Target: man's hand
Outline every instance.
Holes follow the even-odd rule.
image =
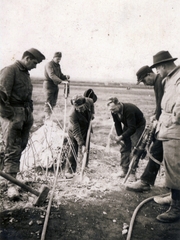
[[[68,75],[66,75],[66,79],[69,80],[70,78],[70,76]]]
[[[109,138],[114,141],[116,141],[116,136],[113,134],[109,134]]]
[[[153,123],[156,119],[156,115],[154,115],[150,117],[150,122]]]
[[[109,135],[109,136],[111,140],[115,141],[119,143],[122,139],[122,136],[116,136],[112,134]]]
[[[116,139],[117,143],[120,143],[122,140],[122,136],[117,136]]]
[[[86,148],[83,144],[81,151],[82,155],[83,154],[86,152]]]
[[[69,82],[69,80],[64,80],[60,83],[68,84]]]

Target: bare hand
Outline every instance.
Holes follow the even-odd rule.
[[[150,122],[152,123],[156,120],[156,116],[154,115],[150,117]]]
[[[86,148],[83,144],[81,152],[83,155],[86,151]]]

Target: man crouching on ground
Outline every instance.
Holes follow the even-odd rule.
[[[87,150],[85,144],[86,144],[86,140],[88,129],[91,119],[94,119],[94,104],[92,99],[83,97],[84,96],[76,96],[70,101],[73,106],[69,117],[69,121],[68,134],[70,138],[70,151],[68,157],[69,164],[68,169],[65,175],[67,179],[68,178],[72,178],[74,173],[76,172],[77,164],[77,159],[78,149],[80,149],[82,154],[84,154]]]

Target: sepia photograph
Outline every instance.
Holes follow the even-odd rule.
[[[1,32],[0,59],[0,240],[163,240],[180,240],[180,235],[180,47],[179,42],[180,4],[179,0],[59,0],[1,0],[0,28]]]

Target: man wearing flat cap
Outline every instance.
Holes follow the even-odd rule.
[[[159,162],[152,161],[151,157],[150,157],[147,165],[142,175],[141,176],[140,180],[137,181],[133,183],[126,184],[126,189],[132,191],[141,192],[145,191],[150,190],[150,186],[153,186],[155,182],[156,177],[160,167],[160,164],[163,160],[163,155],[162,142],[156,139],[154,139],[153,144],[151,147],[150,152],[151,156]],[[151,123],[153,124],[153,122],[158,120],[161,113],[161,102],[163,94],[163,91],[162,78],[159,74],[155,74],[150,67],[146,65],[146,66],[141,67],[136,73],[137,77],[137,84],[141,83],[141,82],[148,86],[153,86],[154,88],[155,97],[156,101],[156,107],[154,115],[150,118]]]
[[[121,144],[120,153],[121,153],[120,170],[118,174],[119,177],[124,178],[126,175],[128,171],[131,158],[131,152],[134,147],[138,141],[144,130],[146,123],[146,121],[142,112],[137,106],[131,103],[125,103],[119,102],[119,100],[115,97],[110,97],[107,102],[108,109],[110,110],[114,123],[117,135],[118,136],[110,136],[112,140],[116,140],[119,144],[122,140],[125,144]],[[132,169],[130,179],[134,181],[135,181],[135,175],[136,169]]]
[[[21,153],[26,147],[28,141],[29,133],[33,123],[33,118],[32,85],[29,72],[31,69],[36,68],[36,65],[44,60],[45,56],[37,49],[31,48],[23,53],[21,60],[17,61],[13,64],[2,69],[0,73],[0,119],[3,137],[4,145],[4,167],[3,171],[8,174],[16,178],[16,176],[19,171]],[[10,199],[15,199],[19,197],[19,193],[15,185],[8,183],[8,195]]]
[[[68,135],[69,135],[71,143],[71,149],[68,156],[69,161],[70,165],[68,166],[67,167],[67,171],[65,175],[67,178],[71,178],[76,171],[77,165],[77,159],[78,149],[80,149],[82,153],[82,154],[86,151],[87,151],[85,144],[86,144],[86,139],[89,126],[91,120],[94,119],[94,103],[92,99],[79,95],[81,96],[76,96],[71,100],[72,108],[69,117]]]
[[[44,91],[46,100],[44,109],[45,115],[45,119],[49,119],[52,113],[52,111],[55,106],[57,102],[58,95],[59,89],[58,85],[62,83],[67,82],[70,78],[70,76],[68,75],[64,75],[61,70],[61,68],[59,62],[60,62],[62,57],[62,53],[60,52],[55,52],[52,60],[46,64],[45,69],[45,80],[43,84]]]
[[[176,66],[174,62],[177,58],[173,58],[168,51],[161,51],[153,56],[153,64],[150,68],[156,68],[158,74],[160,74],[163,79],[164,87],[164,94],[161,102],[161,106],[162,112],[159,119],[157,127],[157,138],[162,141],[163,145],[163,155],[164,159],[165,175],[166,185],[171,191],[171,202],[170,207],[166,212],[161,214],[157,216],[157,220],[164,222],[172,222],[177,221],[180,217],[180,149],[179,151],[180,143],[180,66]],[[155,201],[158,199],[154,199]]]

